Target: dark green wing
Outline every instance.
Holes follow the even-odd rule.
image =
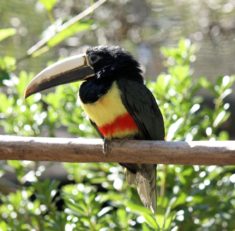
[[[143,84],[133,81],[125,79],[119,79],[117,82],[119,88],[121,92],[121,98],[123,103],[128,111],[135,121],[138,127],[141,132],[141,139],[152,140],[164,140],[165,134],[163,117],[154,97],[148,88]]]

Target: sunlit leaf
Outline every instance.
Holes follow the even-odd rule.
[[[0,57],[0,70],[3,72],[7,72],[7,75],[10,75],[10,72],[14,70],[15,68],[16,61],[15,58],[7,56],[3,56],[5,57]]]
[[[172,123],[168,130],[167,136],[167,140],[169,140],[169,141],[173,139],[178,130],[179,129],[180,129],[182,124],[184,121],[184,119],[183,118],[179,118],[176,122]]]
[[[157,223],[156,219],[150,210],[142,206],[135,204],[131,202],[127,202],[128,209],[129,207],[132,211],[137,213],[143,216],[148,224],[153,228],[157,230],[159,227],[158,223]]]
[[[227,111],[222,110],[217,116],[214,121],[213,124],[214,127],[218,127],[218,125],[219,125],[225,121],[228,117],[229,115],[225,112]]]
[[[10,230],[7,228],[9,228],[7,224],[8,223],[3,222],[5,221],[0,221],[0,230],[2,231],[6,231]]]
[[[92,20],[88,20],[85,22],[80,22],[80,21],[67,26],[65,22],[64,24],[57,26],[55,24],[55,27],[53,31],[52,30],[48,36],[48,34],[41,40],[33,46],[27,51],[28,54],[33,56],[34,57],[38,56],[48,51],[50,47],[53,47],[64,41],[66,39],[80,32],[85,31],[91,28],[93,22]]]
[[[44,6],[47,11],[51,11],[55,5],[57,1],[58,0],[39,0],[40,3]]]
[[[14,35],[16,32],[17,31],[13,28],[7,28],[5,29],[0,29],[0,41],[2,41],[7,38]]]
[[[79,22],[75,24],[74,24],[69,27],[65,28],[67,29],[62,30],[59,32],[49,40],[47,44],[48,44],[49,47],[52,47],[58,44],[63,41],[67,38],[70,37],[75,34],[79,32],[81,32],[90,29],[91,25],[91,23],[89,22]]]
[[[221,99],[224,99],[225,98],[232,93],[232,89],[228,88],[230,89],[226,89],[221,95]]]

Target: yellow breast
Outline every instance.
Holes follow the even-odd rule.
[[[111,123],[118,117],[128,112],[122,103],[120,94],[120,90],[119,90],[116,82],[114,82],[111,87],[106,94],[99,98],[96,102],[87,104],[83,104],[81,101],[81,105],[86,113],[93,122],[95,122],[98,127],[103,126],[107,124]]]

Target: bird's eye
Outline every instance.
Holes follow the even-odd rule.
[[[91,55],[89,59],[90,63],[93,64],[97,63],[101,58],[99,55]]]

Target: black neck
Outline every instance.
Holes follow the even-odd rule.
[[[79,95],[82,102],[83,103],[85,104],[92,103],[96,102],[100,97],[107,93],[107,92],[110,88],[113,82],[114,81],[104,81],[100,79],[94,79],[96,78],[85,81],[84,84],[83,82],[79,90]]]
[[[95,78],[91,78],[84,82],[81,86],[79,91],[79,95],[82,102],[86,104],[87,103],[93,103],[97,101],[100,97],[107,93],[111,86],[114,81],[118,81],[120,79],[127,79],[133,81],[135,81],[141,84],[143,84],[143,79],[142,74],[137,62],[135,61],[134,65],[127,65],[124,63],[121,64],[121,68],[119,63],[110,65],[107,65],[102,68],[98,69],[100,70],[95,70],[96,74]]]

